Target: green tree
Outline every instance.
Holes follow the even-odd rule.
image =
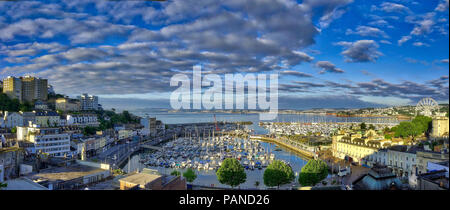
[[[275,160],[265,169],[263,177],[265,185],[270,187],[277,186],[278,189],[280,185],[287,184],[293,181],[295,178],[292,168],[288,165],[282,161],[278,160]]]
[[[420,134],[429,132],[431,130],[432,124],[432,119],[431,117],[423,116],[419,116],[421,115],[417,116],[412,120],[412,123],[416,125],[417,132],[421,133]]]
[[[322,160],[317,160],[311,159],[313,160],[309,160],[307,164],[302,168],[300,173],[299,176],[299,183],[303,186],[313,186],[320,182],[322,180],[326,178],[328,174],[328,167],[326,163]]]
[[[259,181],[255,181],[254,185],[257,189],[260,184],[260,182]]]
[[[241,184],[245,182],[247,177],[245,171],[243,167],[238,160],[237,160],[233,158],[228,158],[223,161],[221,166],[216,173],[218,180],[221,184],[225,184],[231,186],[232,188]]]
[[[369,129],[375,130],[376,129],[374,125],[372,124],[370,124],[369,127]]]
[[[360,129],[362,130],[366,130],[367,126],[363,121],[360,125]]]
[[[87,136],[92,135],[94,135],[96,133],[97,129],[97,128],[89,126],[87,126],[83,128],[83,134]]]
[[[185,180],[190,183],[192,183],[197,177],[197,176],[194,170],[190,168],[189,167],[186,171],[186,172],[183,173],[183,177],[187,179]]]
[[[13,127],[12,129],[11,127],[11,133],[16,133],[17,131],[17,127]]]
[[[178,170],[173,170],[171,173],[171,175],[176,176],[181,176],[181,172],[177,171]]]

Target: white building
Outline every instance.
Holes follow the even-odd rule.
[[[400,177],[407,178],[413,174],[416,166],[417,157],[416,159],[416,153],[419,148],[418,147],[414,147],[403,145],[396,145],[385,149],[381,149],[372,155],[368,158],[371,164],[377,163],[382,165],[387,166],[393,170],[393,173]]]
[[[67,115],[66,118],[67,122],[65,123],[69,126],[80,126],[84,127],[87,126],[91,126],[95,127],[99,126],[98,118],[96,114],[70,114],[72,115]]]
[[[118,132],[118,136],[119,140],[130,138],[138,134],[136,133],[138,132],[131,130],[126,129],[124,130],[119,130]]]
[[[144,129],[149,130],[150,135],[156,135],[157,130],[156,119],[157,118],[144,117],[146,118],[141,118],[140,123],[143,127],[144,125]]]
[[[97,96],[89,95],[85,93],[80,96],[78,96],[78,98],[80,101],[80,106],[81,110],[98,110],[99,106],[98,102],[98,98]]]
[[[34,144],[34,148],[26,148],[30,153],[34,153],[39,152],[46,153],[52,156],[57,157],[64,157],[64,155],[70,152],[70,134],[66,133],[63,133],[61,129],[57,128],[39,128],[36,124],[31,127],[17,127],[17,139],[20,141],[28,141]]]
[[[19,126],[23,126],[23,118],[21,114],[16,112],[11,112],[5,111],[3,117],[2,115],[3,121],[2,127],[5,128],[13,128]]]

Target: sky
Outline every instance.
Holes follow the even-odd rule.
[[[387,1],[369,0],[246,0],[169,0],[165,2],[138,1],[116,1],[66,0],[62,1],[0,1],[0,77],[31,75],[47,78],[56,92],[72,96],[86,93],[98,95],[104,108],[131,109],[169,107],[169,96],[175,88],[169,85],[172,76],[179,73],[192,74],[193,65],[201,65],[204,71],[217,74],[256,73],[279,75],[279,109],[337,108],[354,108],[403,105],[415,105],[421,98],[430,97],[441,103],[448,103],[449,93],[449,34],[449,0],[391,0]]]

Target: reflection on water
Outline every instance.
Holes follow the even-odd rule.
[[[297,153],[290,151],[287,149],[281,148],[281,150],[275,151],[276,146],[274,144],[265,142],[260,142],[266,151],[269,151],[275,154],[275,158],[279,160],[285,160],[290,164],[293,169],[294,173],[299,173],[302,167],[307,163],[308,159],[304,157],[302,157]],[[230,187],[219,183],[215,174],[215,171],[196,170],[197,178],[193,184],[205,186],[209,186],[213,185],[217,187]],[[145,166],[145,165],[139,162],[140,156],[136,155],[131,158],[129,163],[124,166],[123,170],[127,172],[132,171],[136,171],[138,168],[140,171],[144,168],[150,168],[158,170],[161,174],[170,174],[174,169],[170,168]],[[255,188],[255,182],[259,181],[260,185],[258,186],[261,188],[265,188],[263,177],[264,169],[260,170],[256,169],[254,171],[246,170],[247,176],[246,182],[239,186],[243,188]],[[183,172],[187,169],[175,169]]]

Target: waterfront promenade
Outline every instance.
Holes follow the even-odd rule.
[[[259,140],[271,143],[282,146],[297,152],[309,158],[311,158],[315,157],[317,150],[313,147],[305,146],[300,143],[287,139],[281,139],[273,138],[262,136],[250,136],[251,139]]]

